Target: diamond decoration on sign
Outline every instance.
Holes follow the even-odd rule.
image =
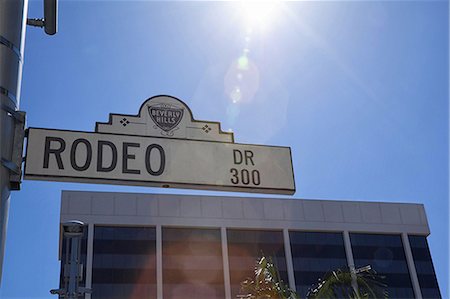
[[[122,118],[124,119],[120,120],[120,122],[124,127],[128,125],[130,123],[126,118]]]
[[[206,125],[202,127],[202,131],[203,129],[205,133],[209,133],[212,129],[207,125]]]

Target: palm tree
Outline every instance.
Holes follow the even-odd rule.
[[[337,270],[326,273],[324,277],[311,287],[306,297],[308,299],[333,299],[338,298],[361,299],[384,299],[388,298],[386,286],[382,281],[385,278],[377,273],[369,266],[353,270]],[[254,271],[255,278],[248,278],[241,283],[241,295],[236,296],[239,298],[252,299],[300,299],[300,296],[286,285],[281,279],[278,271],[272,260],[263,256],[257,260]]]
[[[320,279],[318,283],[311,287],[307,295],[307,299],[314,299],[325,298],[330,299],[339,298],[362,299],[383,299],[388,298],[387,285],[381,281],[385,278],[377,273],[369,266],[351,271],[349,270],[342,270],[340,269],[326,273],[324,277]]]
[[[283,280],[280,279],[279,273],[276,267],[270,258],[269,259],[264,256],[262,256],[256,263],[254,271],[255,278],[248,278],[241,283],[241,290],[243,294],[237,296],[238,298],[255,299],[300,299],[297,294],[286,285]]]

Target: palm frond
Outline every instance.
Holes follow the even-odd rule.
[[[364,298],[371,299],[384,299],[388,298],[387,286],[383,281],[384,277],[378,274],[371,269],[357,273],[355,272],[352,273],[349,269],[343,270],[337,269],[339,270],[327,272],[324,277],[318,281],[319,282],[311,287],[307,295],[307,299],[330,298],[328,299],[343,298],[360,299]],[[356,291],[353,287],[353,284],[357,286]]]
[[[257,260],[254,272],[255,278],[248,278],[241,283],[241,294],[237,297],[241,298],[256,299],[299,299],[296,293],[289,288],[280,277],[279,273],[272,260],[263,256]]]

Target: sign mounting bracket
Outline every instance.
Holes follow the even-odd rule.
[[[14,136],[12,146],[11,160],[1,157],[1,164],[10,170],[10,178],[11,190],[20,190],[20,187],[22,175],[21,167],[23,160],[23,147],[25,135],[25,127],[26,113],[22,111],[17,111],[5,105],[2,105],[1,108],[8,113],[8,114],[14,121]]]

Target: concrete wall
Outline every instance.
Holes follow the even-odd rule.
[[[61,209],[61,222],[74,219],[93,224],[152,225],[165,225],[207,227],[295,229],[302,230],[401,233],[428,235],[429,229],[423,205],[419,204],[318,200],[232,197],[209,196],[172,195],[125,193],[63,191]]]

